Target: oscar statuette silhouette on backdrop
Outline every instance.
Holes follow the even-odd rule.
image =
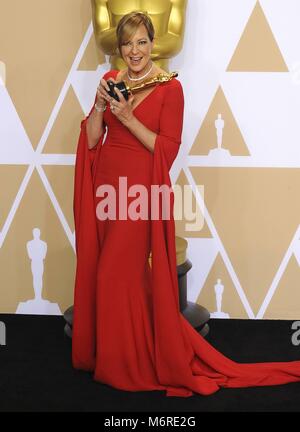
[[[220,318],[224,319],[226,318],[230,318],[229,314],[225,312],[222,311],[222,301],[224,290],[224,286],[222,283],[221,279],[217,279],[217,283],[214,286],[215,293],[216,297],[216,300],[217,310],[209,315],[211,315],[211,318]]]
[[[52,302],[42,297],[44,268],[44,263],[47,253],[47,243],[40,238],[41,231],[37,227],[32,230],[33,239],[28,241],[26,245],[27,254],[31,262],[32,281],[34,292],[34,299],[29,300],[24,302],[20,302],[15,313],[26,314],[39,314],[42,312],[49,315],[62,315],[58,304]]]
[[[141,11],[149,15],[153,23],[155,31],[154,44],[151,56],[152,61],[158,66],[168,72],[169,68],[169,59],[178,54],[182,49],[184,33],[187,0],[129,0],[125,1],[115,0],[91,0],[93,28],[96,41],[99,50],[109,57],[110,68],[118,70],[125,69],[126,65],[120,55],[117,45],[116,28],[122,16],[134,10]],[[210,317],[209,312],[203,307],[187,300],[187,273],[192,266],[191,262],[186,258],[187,241],[183,238],[176,236],[176,248],[177,272],[179,289],[180,311],[191,324],[195,328],[204,336],[208,333],[209,328],[207,323]],[[72,336],[73,310],[73,305],[65,311],[64,316],[66,321],[65,334]],[[169,74],[162,74],[156,77],[158,82],[162,82],[178,75],[174,72]],[[118,87],[127,100],[129,90],[122,81]],[[111,96],[115,97],[111,86]]]
[[[222,113],[219,113],[214,123],[215,128],[216,132],[217,147],[210,150],[209,155],[221,156],[226,157],[231,157],[230,152],[229,150],[222,147],[223,141],[224,130],[224,126],[226,126],[225,121],[222,117]]]

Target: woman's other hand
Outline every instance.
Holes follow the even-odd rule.
[[[115,98],[109,97],[109,99],[111,112],[122,122],[125,126],[129,124],[132,119],[134,118],[132,104],[133,106],[134,97],[131,93],[128,100],[126,100],[120,90],[116,87],[115,86],[115,91],[119,98],[119,102],[114,99]]]
[[[99,105],[104,106],[108,101],[109,103],[111,98],[108,94],[107,91],[109,91],[110,90],[106,80],[103,78],[101,78],[100,82],[97,88],[97,105]],[[112,77],[108,79],[115,83],[115,81]]]

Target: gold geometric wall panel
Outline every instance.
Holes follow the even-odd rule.
[[[215,284],[219,278],[224,285],[222,310],[233,318],[294,318],[299,315],[300,209],[299,199],[300,165],[296,116],[300,94],[295,75],[276,74],[272,72],[289,72],[283,54],[289,55],[289,61],[296,60],[298,33],[295,10],[300,9],[295,2],[248,1],[238,3],[234,11],[230,10],[232,2],[216,0],[208,1],[188,0],[187,35],[196,45],[192,71],[188,60],[192,50],[187,37],[180,59],[179,78],[183,85],[186,99],[183,142],[175,167],[178,186],[204,185],[204,225],[199,231],[190,231],[186,225],[194,223],[186,218],[176,222],[176,234],[189,240],[189,257],[194,265],[189,283],[191,297],[207,307],[213,313],[216,309]],[[0,267],[1,312],[15,313],[20,302],[30,301],[34,295],[31,264],[26,247],[27,242],[32,240],[34,227],[40,229],[41,241],[48,245],[43,278],[43,297],[59,307],[62,312],[73,303],[75,269],[73,205],[74,157],[84,113],[89,110],[100,77],[109,67],[103,54],[96,46],[92,28],[90,0],[31,0],[15,2],[0,0],[0,61],[6,71],[6,89],[0,81],[0,110],[3,121],[0,125],[0,228]],[[200,213],[202,201],[192,188],[192,209]],[[205,94],[193,93],[189,80],[193,76]],[[238,103],[233,106],[230,97],[238,95]],[[40,313],[53,313],[54,309],[41,309]],[[38,146],[41,156],[30,151]],[[292,254],[286,267],[287,254]],[[23,125],[28,136],[24,136]]]
[[[84,71],[93,71],[97,69],[98,65],[105,63],[105,57],[103,53],[99,50],[96,44],[96,41],[94,36],[92,36],[83,55],[82,59],[77,70]]]
[[[298,184],[300,184],[300,170],[247,168],[207,168],[191,167],[190,169],[196,183],[204,185],[206,206],[247,297],[253,310],[256,315],[264,299],[284,255],[298,227],[300,218],[300,205]]]
[[[229,317],[240,318],[249,318],[244,308],[240,298],[233,284],[230,276],[223,261],[221,256],[218,254],[198,297],[196,303],[205,307],[212,313],[217,311],[216,295],[214,287],[218,280],[221,279],[221,283],[223,284],[224,288],[221,305],[221,310],[229,315]]]
[[[84,117],[84,114],[77,98],[71,86],[70,86],[67,93],[61,108],[55,121],[52,128],[42,153],[72,154],[76,153],[77,144],[80,132],[80,125],[81,121]]]
[[[191,191],[192,199],[192,203],[184,204],[185,200],[184,195],[184,186],[189,186],[189,183],[185,174],[183,170],[181,170],[176,182],[175,181],[175,185],[179,185],[182,192],[183,199],[182,206],[186,205],[187,210],[191,209],[191,211],[195,216],[195,220],[188,220],[185,216],[183,207],[181,208],[182,214],[182,219],[175,220],[176,235],[183,237],[190,238],[190,237],[195,238],[211,238],[211,234],[209,230],[206,222],[203,218],[203,214],[200,209],[195,197],[194,191]],[[199,221],[200,230],[195,231],[187,229],[187,225],[191,224],[195,224],[195,221]],[[176,208],[177,201],[175,196],[175,201],[174,208]],[[187,199],[189,195],[187,193],[186,198]]]
[[[1,231],[10,211],[22,181],[27,170],[29,166],[19,165],[0,165],[0,227],[0,231]]]
[[[0,297],[5,299],[1,307],[1,313],[11,313],[17,309],[18,303],[34,298],[33,280],[31,270],[31,262],[27,253],[26,245],[33,237],[33,228],[40,228],[40,239],[47,242],[47,252],[44,263],[42,298],[59,305],[61,311],[65,310],[73,301],[75,258],[73,251],[42,182],[36,170],[33,173],[1,249],[0,260],[0,268],[6,269],[0,273]],[[19,275],[23,276],[21,285]]]
[[[258,0],[241,37],[230,62],[227,68],[227,71],[248,72],[288,72],[287,66],[275,38],[275,37]]]
[[[57,200],[61,208],[69,226],[72,232],[74,231],[73,201],[74,179],[74,166],[62,166],[50,165],[48,166],[44,165],[43,168],[45,172]]]
[[[294,255],[292,255],[286,269],[268,306],[264,315],[264,319],[275,319],[279,316],[283,316],[287,319],[295,320],[299,318],[300,294],[300,268]]]
[[[0,47],[1,59],[7,66],[7,88],[28,135],[34,148],[36,148],[71,66],[91,20],[91,9],[89,0],[53,0],[49,1],[29,0],[16,2],[9,0],[1,0],[0,9],[6,12],[0,14]]]
[[[233,156],[248,156],[249,152],[245,142],[238,126],[221,87],[220,86],[217,90],[215,95],[194,142],[188,155],[208,155],[210,151],[217,147],[217,139],[215,122],[217,121],[219,113],[224,122],[222,144],[222,148],[229,150],[230,154]]]

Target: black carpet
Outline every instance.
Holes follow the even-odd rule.
[[[93,381],[92,374],[72,369],[71,361],[71,341],[64,333],[64,317],[13,315],[0,315],[0,320],[6,324],[6,346],[0,346],[0,411],[71,411],[128,412],[173,412],[205,412],[220,411],[225,412],[258,411],[300,411],[300,382],[279,386],[236,389],[222,389],[210,396],[197,395],[187,398],[167,397],[161,391],[139,392],[124,392]],[[293,346],[291,339],[293,332],[290,321],[256,320],[210,320],[210,334],[205,338],[224,354],[234,360],[242,362],[277,361],[300,360],[300,346]]]

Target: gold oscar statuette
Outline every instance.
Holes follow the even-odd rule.
[[[116,86],[120,91],[126,100],[128,100],[130,94],[134,94],[147,88],[167,82],[174,78],[178,76],[178,72],[172,72],[170,73],[161,73],[146,80],[138,84],[131,87],[127,85],[126,81],[121,81],[117,83],[111,82],[113,81],[108,80],[107,83],[110,89],[108,92],[109,95],[118,101],[119,101],[119,98],[115,91]]]

